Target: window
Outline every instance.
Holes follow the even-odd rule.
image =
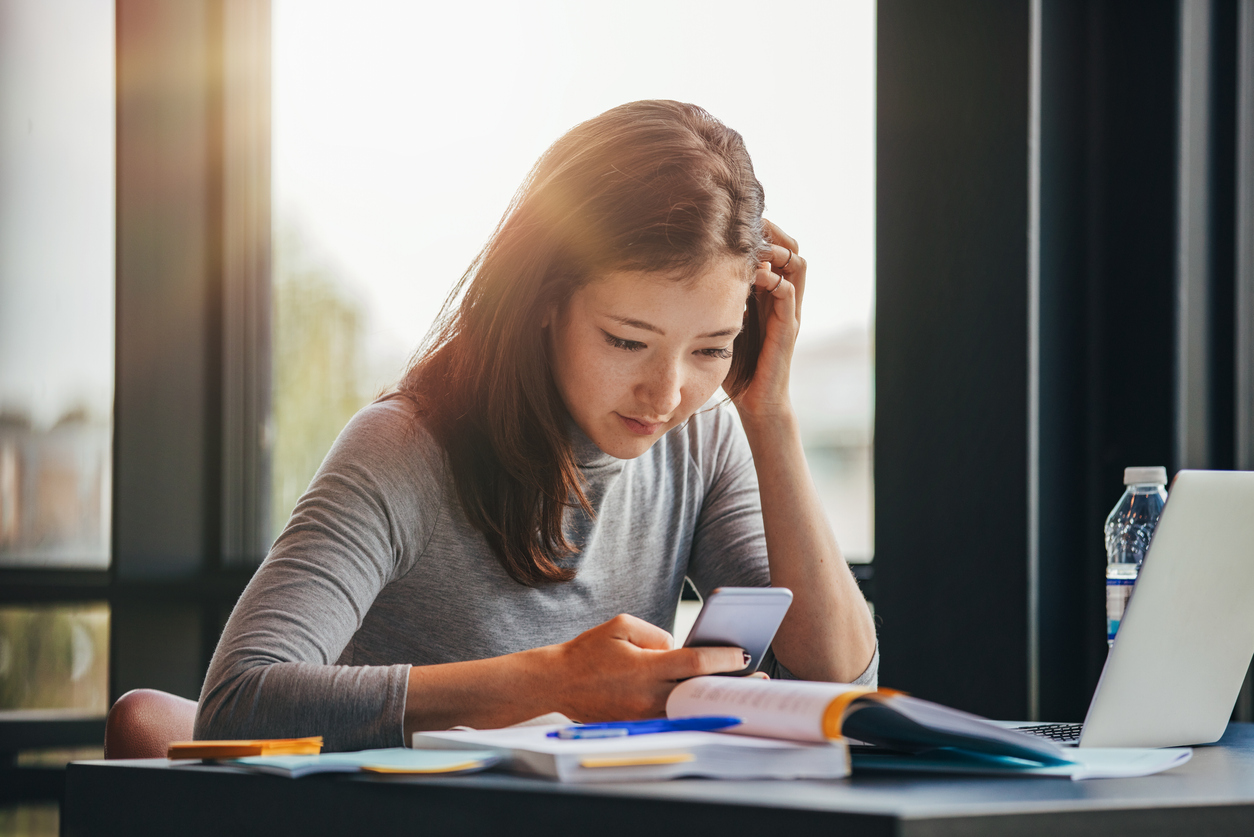
[[[5,3],[0,28],[0,383],[0,566],[102,568],[109,564],[113,374],[114,157],[113,10],[110,2],[76,4],[72,13],[53,4],[29,1]]]
[[[46,589],[68,590],[87,576],[99,578],[110,563],[114,370],[114,223],[115,177],[114,4],[108,0],[69,3],[38,0],[9,0],[0,5],[0,571],[27,580],[39,575]],[[107,710],[110,609],[97,588],[42,595],[33,603],[9,586],[0,599],[0,721],[5,733],[26,724],[72,724]],[[57,833],[57,809],[33,780],[20,784],[29,804],[0,808],[0,833]],[[64,764],[70,753],[50,750],[7,752],[13,741],[0,733],[0,761],[10,766]],[[78,757],[99,756],[98,746],[73,753]],[[23,797],[8,794],[7,804]]]
[[[109,565],[114,321],[114,55],[112,2],[76,3],[72,12],[57,5],[28,0],[3,4],[0,16],[0,568],[102,569]],[[103,712],[106,707],[108,606],[43,604],[38,606],[0,606],[0,709],[77,709]]]
[[[744,135],[767,195],[768,214],[800,242],[810,266],[804,325],[794,365],[794,396],[814,477],[848,558],[871,560],[871,323],[874,267],[874,2],[785,2],[773,4],[767,21],[759,3],[469,3],[453,6],[275,0],[273,23],[274,373],[273,534],[277,534],[332,441],[351,415],[397,378],[451,287],[489,235],[527,171],[547,146],[570,127],[617,104],[643,98],[674,98],[698,103]]]

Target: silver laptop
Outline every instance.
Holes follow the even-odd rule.
[[[1067,726],[1078,733],[1079,747],[1163,747],[1213,743],[1223,735],[1254,652],[1254,472],[1179,471],[1170,488],[1169,497],[1082,726],[1013,724],[1017,728],[1066,742]]]

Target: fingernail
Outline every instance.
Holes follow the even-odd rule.
[[[746,652],[742,652],[743,662],[746,667],[752,662],[752,658],[750,654]]]

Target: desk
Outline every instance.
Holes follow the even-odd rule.
[[[702,779],[576,787],[491,772],[461,777],[376,779],[346,775],[309,777],[297,780],[202,765],[173,768],[164,760],[78,762],[68,768],[62,836],[183,834],[187,835],[444,834],[486,835],[589,834],[595,837],[653,837],[708,834],[867,835],[1191,835],[1254,834],[1254,724],[1232,724],[1219,745],[1197,749],[1190,763],[1163,774],[1135,779],[1086,780],[869,775],[829,781],[712,781]]]

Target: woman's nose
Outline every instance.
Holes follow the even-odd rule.
[[[653,414],[651,418],[668,418],[680,405],[682,398],[682,376],[678,362],[667,361],[652,366],[646,378],[637,387],[637,396]]]

